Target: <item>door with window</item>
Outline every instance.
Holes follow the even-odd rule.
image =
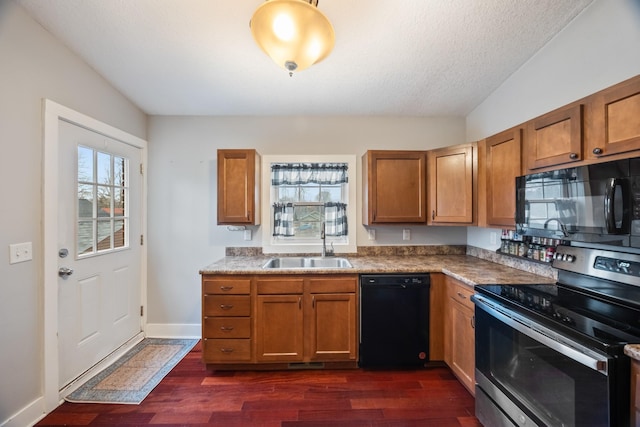
[[[59,388],[61,389],[141,331],[141,203],[142,185],[140,149],[70,123],[59,120],[59,158],[58,187],[60,199],[58,205],[58,265],[59,269],[58,290],[58,322]]]

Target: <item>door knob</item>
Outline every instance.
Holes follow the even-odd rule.
[[[69,268],[65,267],[61,267],[58,273],[59,277],[65,278],[73,274],[73,270]]]

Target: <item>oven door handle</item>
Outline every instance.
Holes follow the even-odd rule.
[[[609,358],[605,355],[600,354],[574,341],[560,335],[554,332],[550,329],[538,323],[517,314],[507,309],[502,306],[475,293],[472,298],[478,308],[482,309],[495,318],[522,333],[567,357],[589,368],[608,376]]]

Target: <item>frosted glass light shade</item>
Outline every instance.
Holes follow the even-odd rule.
[[[335,41],[335,36],[333,28],[327,17],[316,8],[317,0],[267,0],[256,10],[250,22],[251,32],[258,46],[280,66],[290,72],[303,70],[327,57],[333,48]]]

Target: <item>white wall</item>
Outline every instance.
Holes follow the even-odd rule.
[[[0,425],[25,425],[20,417],[31,416],[20,411],[37,411],[37,401],[42,395],[43,356],[42,333],[42,262],[42,135],[41,104],[44,97],[146,139],[146,116],[83,62],[29,17],[12,1],[0,0],[0,150],[0,247]],[[33,261],[10,265],[8,253],[9,243],[33,242]]]
[[[465,227],[439,227],[411,226],[411,241],[402,241],[402,226],[376,227],[377,237],[375,242],[368,241],[361,219],[361,157],[367,149],[412,149],[421,150],[462,143],[465,137],[464,118],[323,117],[267,117],[261,118],[239,117],[228,118],[198,117],[151,117],[149,129],[149,219],[148,223],[149,261],[148,292],[150,333],[158,333],[155,324],[174,324],[173,331],[200,331],[192,327],[200,324],[200,284],[199,269],[224,256],[224,248],[228,246],[261,246],[261,237],[258,228],[253,226],[253,241],[242,241],[242,233],[228,231],[226,226],[216,226],[216,149],[221,148],[256,148],[261,155],[286,154],[351,154],[357,156],[358,204],[356,227],[358,245],[383,244],[466,244],[466,231]]]
[[[540,115],[634,76],[640,74],[640,0],[596,0],[578,16],[562,31],[516,72],[468,116],[466,122],[468,141],[476,141],[527,121]],[[489,229],[470,227],[468,231],[468,244],[494,250],[498,245],[489,245]]]

